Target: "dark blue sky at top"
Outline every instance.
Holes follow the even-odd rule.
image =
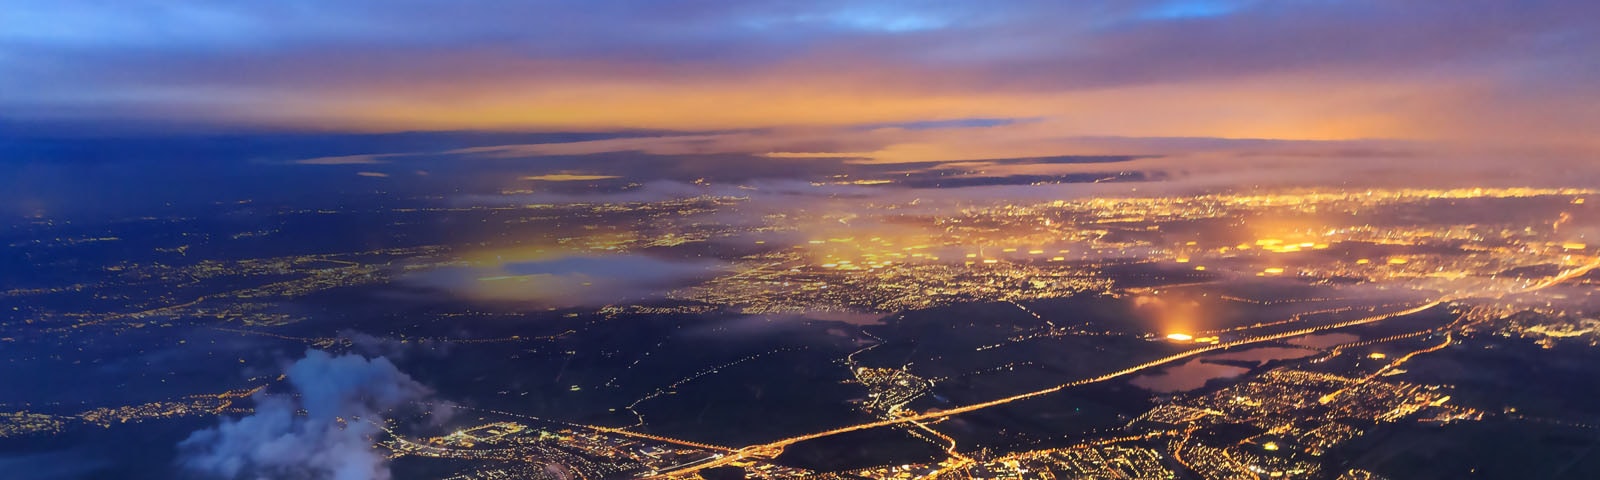
[[[1476,161],[1491,168],[1513,155],[1560,177],[1596,158],[1600,106],[1599,3],[1583,1],[1189,0],[951,2],[939,1],[622,0],[502,2],[411,0],[220,2],[191,0],[13,0],[0,13],[0,201],[6,214],[29,214],[193,199],[503,189],[494,179],[554,172],[621,174],[642,181],[744,169],[735,179],[820,175],[849,157],[883,164],[1127,154],[1174,159],[1161,169],[1188,168],[1185,153],[1259,158],[1292,150],[1295,159],[1402,150],[1411,158],[1483,151],[1505,156]],[[462,149],[521,145],[516,157],[478,158]],[[1439,162],[1372,160],[1433,169]],[[526,146],[597,141],[570,149]],[[296,161],[366,155],[367,161]],[[766,159],[773,152],[798,154],[782,160]]]
[[[1599,70],[1588,46],[1596,43],[1595,3],[1574,0],[1401,2],[1348,0],[1193,0],[948,2],[934,1],[624,0],[442,3],[433,0],[229,2],[186,0],[16,0],[0,12],[0,108],[11,121],[205,127],[223,125],[284,128],[370,127],[368,116],[350,114],[344,97],[382,94],[385,102],[415,102],[435,108],[455,95],[448,86],[487,89],[486,96],[520,89],[568,89],[575,83],[607,82],[633,75],[646,86],[757,76],[772,70],[801,82],[819,72],[862,72],[849,83],[902,86],[926,95],[970,95],[999,90],[1039,94],[1123,86],[1174,84],[1292,72],[1308,83],[1345,85],[1384,79],[1429,80],[1470,74],[1510,85],[1584,91]],[[562,120],[542,117],[518,123],[546,127]],[[751,128],[798,122],[779,115]],[[624,117],[617,126],[671,127],[653,119],[628,126]],[[943,118],[899,118],[909,123]],[[404,121],[381,129],[405,129]]]

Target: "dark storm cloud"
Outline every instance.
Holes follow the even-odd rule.
[[[237,419],[224,419],[219,426],[195,432],[179,444],[181,466],[192,472],[218,478],[265,478],[303,480],[384,480],[391,477],[386,457],[373,448],[373,438],[381,433],[378,426],[389,412],[427,397],[429,390],[400,371],[384,357],[370,359],[355,355],[334,356],[318,350],[311,350],[287,369],[286,376],[296,395],[258,395],[254,414]]]

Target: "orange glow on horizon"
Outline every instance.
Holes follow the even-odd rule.
[[[550,174],[520,177],[522,180],[531,181],[550,181],[555,182],[603,180],[621,178],[618,176],[610,175],[577,174],[567,173]]]
[[[1072,136],[1195,137],[1250,139],[1339,140],[1390,138],[1420,126],[1388,114],[1376,100],[1387,94],[1438,95],[1438,86],[1411,83],[1369,84],[1360,89],[1331,90],[1303,79],[1272,78],[1128,86],[1106,89],[1045,88],[1016,90],[987,88],[979,72],[953,72],[949,81],[930,82],[926,73],[888,65],[840,70],[791,65],[736,75],[672,67],[546,62],[476,75],[469,71],[432,78],[324,88],[306,92],[290,102],[276,101],[248,111],[254,122],[359,131],[430,130],[623,129],[642,128],[686,131],[759,128],[827,128],[973,118],[1013,118],[1038,120],[972,130],[973,137],[948,139],[928,134],[929,142],[908,142],[829,151],[781,148],[753,151],[773,158],[858,157],[904,161],[911,157],[1003,158],[1078,153],[1044,149],[1040,142]],[[524,71],[562,71],[560,75],[536,75]],[[1236,114],[1218,117],[1220,107]],[[973,150],[994,154],[973,156]]]

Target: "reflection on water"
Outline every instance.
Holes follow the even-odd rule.
[[[1197,357],[1175,367],[1169,367],[1157,373],[1145,375],[1133,379],[1130,383],[1141,388],[1162,393],[1171,393],[1193,390],[1204,386],[1207,381],[1217,378],[1233,377],[1245,373],[1249,369],[1233,366],[1206,362]]]
[[[827,321],[836,321],[858,326],[881,325],[885,324],[883,314],[863,313],[832,311],[815,311],[811,312],[807,312],[804,316],[811,319]]]
[[[1262,347],[1213,355],[1205,357],[1214,360],[1253,361],[1260,365],[1270,361],[1302,358],[1314,355],[1318,351],[1305,348],[1279,347]]]
[[[1203,387],[1207,382],[1214,379],[1235,377],[1248,371],[1249,369],[1237,366],[1211,362],[1218,361],[1250,361],[1260,365],[1270,361],[1302,358],[1315,355],[1318,351],[1306,348],[1282,347],[1259,347],[1250,349],[1212,354],[1193,359],[1177,366],[1165,368],[1157,373],[1140,376],[1130,381],[1133,385],[1149,390],[1162,393],[1184,392]]]
[[[1318,349],[1327,348],[1346,343],[1354,342],[1360,338],[1358,335],[1347,333],[1325,333],[1294,338],[1287,341],[1290,344]]]

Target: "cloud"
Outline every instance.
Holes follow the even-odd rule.
[[[532,181],[565,182],[572,181],[576,182],[617,179],[622,177],[615,175],[609,175],[589,174],[573,172],[561,172],[548,174],[527,176],[521,177],[521,180]]]
[[[749,132],[733,133],[647,136],[571,142],[502,145],[473,147],[454,150],[444,153],[492,158],[507,158],[566,155],[584,155],[613,152],[638,152],[659,155],[678,155],[740,152],[747,149],[747,142],[771,137]]]
[[[350,130],[647,128],[689,131],[874,124],[937,125],[966,118],[1051,118],[1057,135],[1182,136],[1300,139],[1385,137],[1478,140],[1486,136],[1517,141],[1593,141],[1586,127],[1599,121],[1591,107],[1600,73],[1589,49],[1600,37],[1592,20],[1600,4],[1578,0],[1429,2],[1286,0],[1017,1],[994,6],[959,2],[706,0],[668,6],[649,1],[535,2],[442,8],[427,0],[327,4],[301,1],[220,4],[198,1],[93,3],[27,0],[0,16],[0,86],[0,110],[19,118],[184,118],[190,121]]]
[[[963,2],[704,0],[668,5],[650,1],[534,2],[440,8],[429,0],[328,4],[295,0],[265,4],[138,0],[90,5],[68,0],[20,0],[22,7],[0,11],[0,88],[0,113],[23,123],[99,121],[146,124],[168,119],[206,126],[328,131],[568,131],[613,132],[608,135],[410,143],[387,137],[382,144],[260,156],[267,161],[331,165],[405,164],[455,157],[505,169],[472,180],[499,188],[562,193],[591,181],[523,183],[520,178],[563,179],[562,173],[622,177],[620,182],[823,178],[860,172],[851,163],[961,162],[1070,155],[1130,155],[1144,158],[1115,170],[1159,171],[1212,184],[1272,183],[1273,176],[1345,180],[1372,174],[1431,179],[1570,178],[1600,156],[1592,125],[1600,124],[1600,64],[1587,46],[1600,43],[1600,3],[1577,0],[1425,2],[1369,0],[1148,0],[1059,2],[1024,0],[996,5]],[[1048,168],[1005,166],[1012,176],[1109,172],[1098,165],[1051,164]],[[1407,143],[1404,154],[1377,158],[1367,144]],[[110,154],[174,156],[167,144]],[[449,181],[450,168],[428,166],[437,182]],[[11,201],[0,209],[40,211]],[[255,142],[214,142],[260,149]],[[52,190],[20,184],[11,190]]]
[[[292,480],[386,480],[391,477],[386,457],[373,448],[373,438],[380,434],[380,424],[391,411],[425,398],[431,391],[399,370],[384,357],[370,359],[356,355],[333,356],[320,350],[312,350],[288,368],[285,376],[297,395],[257,394],[255,413],[238,419],[225,419],[216,427],[195,432],[179,444],[179,465],[192,473],[219,478],[266,478]]]
[[[398,156],[398,154],[364,154],[362,155],[331,156],[302,159],[291,162],[300,165],[362,165],[379,164],[388,163],[382,158]]]
[[[642,255],[568,255],[535,249],[480,253],[479,260],[463,267],[449,267],[413,274],[406,279],[414,285],[440,289],[471,298],[498,301],[523,302],[555,307],[565,307],[637,301],[659,297],[668,290],[726,272],[727,266],[718,262],[664,260]]]
[[[352,330],[341,330],[337,336],[349,340],[353,352],[397,360],[404,360],[415,353],[434,356],[442,356],[450,352],[451,343],[432,339],[410,340],[403,340],[396,338],[375,336],[364,332]]]

